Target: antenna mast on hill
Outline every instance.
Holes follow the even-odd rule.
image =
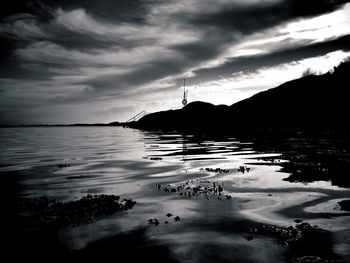
[[[184,106],[187,104],[187,93],[185,85],[185,78],[184,81],[184,94],[183,98],[182,103]]]

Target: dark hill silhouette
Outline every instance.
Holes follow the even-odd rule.
[[[209,103],[201,102],[193,102],[179,110],[172,110],[153,113],[145,116],[130,126],[141,128],[174,129],[190,129],[221,130],[247,128],[339,128],[350,127],[348,119],[348,114],[350,111],[350,105],[348,97],[350,66],[350,59],[348,59],[335,68],[333,73],[328,73],[321,75],[310,75],[294,80],[285,83],[275,88],[264,91],[230,106],[222,105],[216,106]]]
[[[229,106],[224,105],[216,106],[209,103],[196,101],[189,104],[179,110],[173,110],[158,112],[146,115],[137,122],[131,126],[142,128],[153,128],[176,129],[183,129],[187,128],[194,129],[199,129],[208,128],[209,125],[215,124],[215,118],[226,116],[228,112]]]

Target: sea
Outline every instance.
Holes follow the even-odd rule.
[[[14,205],[19,201],[43,197],[61,202],[70,202],[91,195],[115,195],[136,201],[132,209],[122,211],[88,222],[58,229],[54,241],[67,251],[102,251],[107,254],[113,250],[116,254],[130,251],[130,257],[138,253],[157,262],[305,262],[308,258],[320,262],[350,262],[350,213],[340,203],[349,199],[350,136],[348,131],[261,130],[257,131],[241,131],[231,135],[200,134],[179,132],[150,131],[119,127],[19,127],[17,128],[0,128],[0,177],[10,181],[14,191],[4,191]],[[29,231],[14,224],[13,233]],[[17,209],[15,213],[20,219],[22,211]]]

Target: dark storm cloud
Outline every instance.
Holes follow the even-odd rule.
[[[218,41],[216,41],[211,40],[210,42],[208,38],[204,41],[202,40],[191,43],[185,44],[176,45],[171,47],[170,48],[177,51],[185,56],[188,60],[193,61],[201,61],[209,59],[216,56],[217,55],[221,52],[223,47],[225,46],[227,42],[225,41],[220,42],[222,43],[215,43]]]
[[[83,8],[96,15],[97,16],[104,18],[108,20],[110,19],[114,21],[117,19],[121,21],[130,22],[144,22],[144,15],[147,14],[147,7],[146,3],[151,1],[133,0],[120,0],[116,1],[108,0],[99,0],[98,2],[94,0],[34,0],[30,1],[18,0],[12,0],[1,6],[0,13],[1,17],[5,17],[11,15],[25,13],[39,16],[42,19],[52,17],[51,11],[60,7],[65,8],[70,10],[78,8]]]
[[[285,0],[283,1],[262,1],[258,4],[254,5],[232,5],[232,8],[229,7],[218,11],[218,12],[206,14],[199,14],[191,19],[191,23],[204,27],[211,26],[223,31],[230,30],[236,31],[246,35],[278,24],[293,19],[318,15],[328,13],[336,9],[343,4],[349,2],[349,0],[340,0],[336,1],[332,0]]]
[[[86,51],[108,49],[112,47],[123,50],[145,45],[151,45],[152,41],[147,40],[146,34],[142,39],[127,39],[122,37],[114,38],[105,34],[98,35],[96,32],[80,31],[75,28],[69,28],[70,24],[63,26],[57,22],[57,10],[61,8],[70,11],[82,8],[83,14],[89,13],[92,18],[97,18],[101,21],[109,21],[115,23],[124,22],[141,25],[147,25],[147,13],[156,3],[151,1],[114,1],[104,0],[97,3],[93,1],[35,1],[25,2],[15,1],[13,6],[6,9],[2,12],[13,15],[5,17],[3,24],[9,29],[1,37],[3,63],[1,67],[2,75],[8,74],[12,76],[20,72],[27,77],[36,78],[31,66],[18,60],[18,57],[13,57],[13,50],[19,49],[36,41],[49,41],[69,50]],[[224,5],[213,13],[209,10],[205,13],[193,13],[189,16],[185,14],[183,18],[176,13],[169,17],[178,23],[189,23],[194,30],[201,30],[202,36],[196,41],[190,43],[180,44],[167,47],[178,52],[180,56],[185,56],[187,61],[181,60],[179,65],[175,65],[176,61],[168,60],[168,64],[164,63],[161,57],[159,62],[155,61],[143,68],[135,70],[123,75],[127,83],[131,74],[131,79],[150,80],[165,76],[163,74],[154,72],[159,70],[171,74],[171,69],[175,69],[174,74],[191,67],[196,63],[214,58],[224,49],[226,44],[236,40],[236,31],[246,35],[296,17],[315,15],[332,11],[341,4],[348,1],[311,0],[307,1],[293,0],[285,1],[267,1],[257,4],[244,5],[234,2],[230,5]],[[61,65],[65,59],[71,66],[78,62],[64,57],[53,59],[49,57],[48,61],[37,61],[41,64],[45,63]],[[41,77],[45,75],[51,77],[50,72],[41,72]],[[104,83],[98,78],[95,83]],[[25,64],[21,67],[17,66],[19,63]],[[79,15],[78,12],[72,15]]]
[[[163,78],[172,74],[176,74],[181,73],[182,67],[178,64],[173,62],[167,63],[167,61],[162,62],[158,60],[156,64],[147,66],[130,72],[125,74],[121,74],[115,75],[114,74],[101,76],[84,82],[86,84],[95,87],[99,90],[104,90],[115,89],[116,87],[120,90],[129,90],[131,86],[135,89],[142,84],[147,84],[157,79]]]
[[[97,1],[64,1],[52,0],[30,1],[22,1],[14,0],[3,5],[0,12],[1,16],[0,23],[0,55],[2,63],[0,65],[0,76],[12,77],[16,75],[20,77],[18,73],[26,77],[35,77],[27,66],[18,65],[22,62],[12,54],[16,49],[23,48],[36,41],[51,41],[66,48],[79,50],[100,49],[113,47],[128,48],[139,45],[139,43],[131,40],[115,39],[110,40],[107,36],[96,37],[96,35],[87,34],[83,32],[75,32],[58,24],[54,21],[57,16],[57,10],[63,8],[66,10],[75,10],[81,8],[88,11],[92,16],[96,16],[99,20],[113,22],[143,23],[146,12],[145,7],[142,1],[134,0],[125,0],[113,1],[107,0]]]
[[[344,40],[334,40],[317,44],[312,41],[300,41],[293,47],[283,46],[283,41],[288,42],[286,37],[277,48],[263,55],[232,57],[228,50],[243,41],[244,37],[252,35],[296,19],[300,19],[328,13],[340,8],[347,0],[321,0],[277,0],[259,1],[253,0],[221,1],[199,0],[160,1],[122,0],[117,1],[107,0],[96,1],[90,0],[63,0],[19,1],[15,0],[1,8],[0,31],[0,87],[2,91],[0,111],[1,116],[11,107],[23,110],[17,106],[19,101],[29,108],[39,96],[42,101],[40,107],[65,104],[77,105],[81,103],[104,100],[109,97],[117,99],[146,85],[155,86],[149,92],[157,90],[170,91],[184,76],[197,75],[192,78],[193,83],[212,79],[241,70],[254,70],[262,66],[271,66],[340,49],[344,46]],[[127,106],[120,104],[120,109]]]

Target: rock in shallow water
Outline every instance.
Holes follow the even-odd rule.
[[[157,184],[155,185],[157,189],[164,192],[173,193],[178,193],[179,196],[194,198],[196,197],[209,199],[216,198],[220,200],[227,199],[231,199],[230,195],[224,194],[223,183],[221,182],[211,180],[199,179],[195,179],[193,180],[189,180],[182,183],[165,185]]]

